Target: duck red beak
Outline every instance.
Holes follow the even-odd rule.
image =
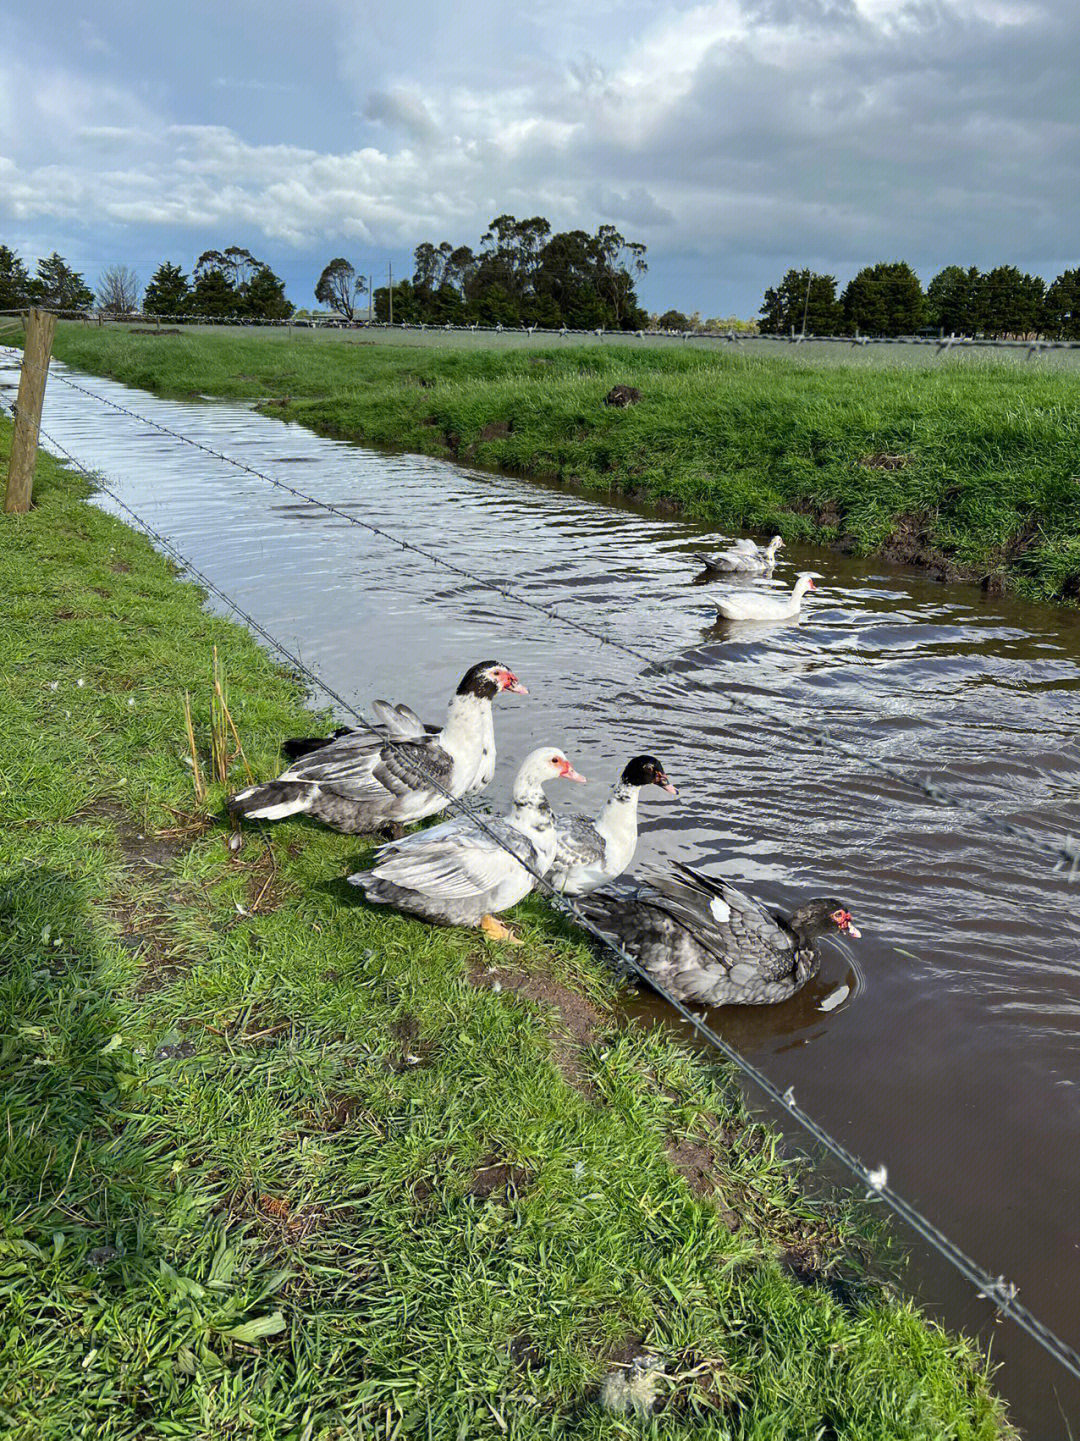
[[[515,675],[508,670],[502,669],[495,673],[501,689],[515,693],[525,695],[529,694],[527,687],[519,681]]]
[[[662,773],[655,779],[654,783],[670,795],[677,796],[678,794],[677,790],[666,775]]]
[[[559,767],[559,771],[560,777],[566,780],[582,783],[587,783],[585,777],[576,771],[569,761],[564,760]]]

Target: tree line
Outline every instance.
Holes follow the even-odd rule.
[[[425,242],[415,247],[413,277],[373,290],[374,309],[377,320],[411,323],[583,329],[637,330],[649,322],[637,299],[636,280],[647,271],[646,246],[626,239],[613,225],[601,225],[594,235],[582,230],[553,233],[549,221],[539,216],[521,220],[506,214],[494,218],[475,252],[471,246]],[[315,289],[316,298],[351,320],[364,283],[348,260],[338,257],[325,268]]]
[[[479,247],[426,242],[415,247],[413,276],[373,291],[374,314],[379,321],[587,330],[695,329],[695,320],[674,309],[650,318],[637,302],[636,283],[647,270],[645,245],[627,240],[613,225],[601,225],[594,235],[582,230],[553,233],[547,219],[500,215],[481,238]],[[838,294],[835,276],[794,268],[764,294],[759,327],[766,334],[902,336],[926,332],[993,338],[1048,337],[1080,341],[1080,268],[1067,270],[1050,283],[1007,264],[982,273],[977,267],[946,266],[925,287],[905,261],[864,266]],[[96,294],[58,252],[38,260],[33,275],[14,251],[0,243],[0,311],[36,305],[84,312],[95,306],[107,313],[284,321],[294,314],[281,278],[243,246],[202,252],[189,274],[170,260],[159,265],[142,295],[133,269],[118,264],[102,270]],[[315,300],[348,322],[358,319],[368,286],[348,259],[337,257],[325,266],[314,289]]]
[[[413,277],[373,290],[374,314],[380,321],[520,327],[626,330],[644,328],[650,321],[637,299],[636,282],[647,270],[645,245],[627,240],[614,226],[602,224],[593,235],[583,230],[555,232],[543,216],[521,220],[503,214],[494,219],[475,252],[470,246],[424,242],[415,248]],[[142,294],[134,270],[121,264],[103,270],[96,294],[58,253],[38,262],[35,276],[11,249],[0,244],[0,310],[37,305],[83,312],[95,306],[108,315],[137,313],[229,319],[287,319],[294,313],[279,276],[242,246],[202,252],[189,275],[174,261],[159,264]],[[325,266],[314,288],[315,299],[348,322],[356,321],[368,286],[351,262],[339,256]]]
[[[243,247],[231,246],[223,251],[207,250],[200,255],[189,277],[177,263],[165,262],[158,266],[141,297],[138,279],[132,268],[118,264],[102,270],[96,294],[79,274],[57,253],[38,261],[34,276],[10,248],[0,244],[0,311],[35,305],[61,310],[87,311],[95,306],[106,314],[122,315],[136,313],[228,319],[289,319],[295,308],[284,296],[284,283],[269,266]]]
[[[790,269],[779,284],[766,290],[760,313],[760,331],[777,334],[900,336],[926,331],[951,335],[999,339],[1038,337],[1080,340],[1080,269],[1066,270],[1048,286],[1042,278],[1004,264],[984,273],[976,267],[947,266],[934,276],[924,291],[916,273],[904,261],[871,265],[860,270],[838,296],[835,276],[805,270]]]

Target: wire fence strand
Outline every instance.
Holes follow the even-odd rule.
[[[572,900],[555,890],[546,877],[523,863],[491,827],[488,815],[462,799],[453,797],[440,782],[372,724],[349,701],[285,645],[237,601],[183,555],[177,546],[130,507],[104,480],[43,429],[42,438],[114,502],[126,516],[207,591],[215,596],[313,686],[323,692],[382,744],[394,745],[400,756],[426,784],[447,798],[447,810],[466,816],[531,875],[536,889],[547,897],[554,910],[578,926],[618,961],[619,965],[662,997],[714,1051],[720,1054],[854,1177],[859,1187],[882,1202],[975,1288],[978,1297],[992,1302],[998,1312],[1009,1317],[1050,1356],[1075,1378],[1080,1379],[1080,1354],[1018,1300],[1018,1288],[1001,1274],[994,1275],[974,1260],[910,1202],[888,1185],[885,1166],[869,1167],[796,1103],[792,1086],[783,1090],[649,973],[638,959],[618,942],[587,919]]]
[[[668,663],[553,606],[511,588],[494,577],[481,575],[444,556],[321,498],[79,384],[57,369],[54,376],[64,385],[109,408],[340,519],[461,578],[619,652],[643,666],[646,672],[661,674],[670,668]],[[813,749],[830,751],[847,761],[954,813],[960,819],[1022,843],[1043,855],[1057,872],[1064,871],[1071,883],[1080,871],[1080,839],[1069,833],[1046,839],[1031,829],[960,801],[939,779],[914,777],[834,735],[823,721],[810,726],[790,722],[786,732]],[[775,712],[729,694],[722,698],[729,712],[775,723]],[[695,686],[714,700],[717,692],[684,675],[682,683]]]

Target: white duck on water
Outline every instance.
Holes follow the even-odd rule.
[[[517,941],[516,936],[495,917],[524,898],[550,869],[557,849],[554,817],[541,787],[556,778],[584,782],[560,749],[545,745],[531,752],[521,766],[514,781],[512,809],[507,816],[478,823],[473,818],[462,815],[378,848],[376,864],[371,870],[350,875],[348,881],[362,890],[370,904],[387,904],[436,924],[479,928],[493,939]]]
[[[719,573],[754,575],[770,575],[775,567],[777,550],[784,548],[784,540],[778,535],[774,535],[768,545],[763,547],[748,539],[737,539],[728,549],[715,553],[693,552],[694,556],[707,570]]]
[[[234,818],[274,820],[304,813],[342,832],[361,833],[420,820],[444,810],[448,796],[457,797],[482,789],[490,780],[496,763],[491,699],[504,690],[527,695],[527,690],[507,666],[493,660],[473,666],[463,677],[448,707],[446,723],[438,731],[425,726],[411,710],[377,701],[375,709],[381,720],[376,733],[352,731],[303,752],[276,780],[248,788],[229,799],[228,807]],[[286,744],[307,748],[307,738]]]
[[[817,897],[802,904],[788,916],[770,913],[758,901],[723,880],[710,878],[679,862],[668,868],[651,868],[639,881],[619,884],[579,899],[579,910],[600,930],[617,939],[657,983],[683,1002],[696,1001],[712,1005],[777,1003],[796,993],[819,969],[817,942],[828,933],[860,938],[849,910],[835,897]]]
[[[672,795],[678,795],[660,763],[652,756],[642,755],[631,759],[624,768],[596,821],[584,816],[560,817],[556,820],[557,847],[550,878],[552,886],[568,895],[583,895],[623,873],[632,861],[638,839],[638,801],[643,787],[654,784]]]
[[[747,590],[718,597],[715,602],[719,616],[724,619],[736,621],[747,620],[778,621],[794,617],[800,614],[806,592],[814,587],[814,573],[802,572],[798,576],[791,592],[777,593],[764,590]]]

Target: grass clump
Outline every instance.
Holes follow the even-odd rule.
[[[596,959],[535,899],[518,908],[525,948],[510,955],[470,933],[437,930],[358,904],[342,877],[368,854],[368,844],[295,821],[231,855],[215,818],[227,788],[254,774],[270,774],[281,735],[312,726],[299,687],[240,628],[213,615],[143,539],[86,502],[87,485],[42,456],[32,514],[2,519],[0,566],[7,620],[0,692],[0,1088],[5,1110],[0,1176],[0,1418],[17,1441],[228,1436],[273,1438],[625,1436],[644,1423],[652,1436],[925,1438],[982,1441],[1011,1434],[976,1351],[858,1272],[867,1224],[852,1204],[804,1196],[771,1131],[748,1121],[731,1074],[686,1053],[670,1037],[618,1022],[612,983]],[[651,1416],[640,1420],[600,1405],[602,1378],[645,1354],[663,1371]],[[196,799],[184,720],[186,694],[205,797]],[[11,432],[0,426],[0,474]]]
[[[643,349],[612,343],[533,350],[332,341],[311,335],[205,333],[162,336],[61,325],[56,354],[78,367],[169,395],[256,398],[269,410],[331,435],[502,467],[521,475],[557,476],[596,492],[628,494],[675,507],[724,527],[769,531],[924,565],[949,578],[969,578],[1045,600],[1075,602],[1080,593],[1080,482],[1080,375],[1071,370],[1037,373],[1003,360],[943,359],[933,368],[902,365],[820,364],[804,358],[695,350]],[[642,391],[642,403],[619,410],[602,402],[615,383],[630,383]]]

